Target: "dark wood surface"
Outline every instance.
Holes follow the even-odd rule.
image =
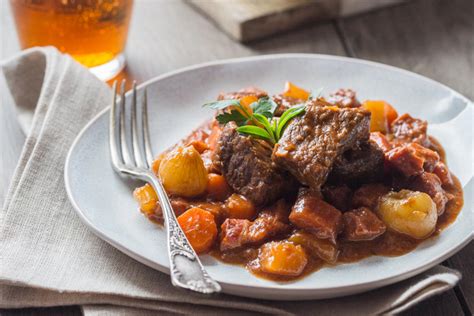
[[[261,54],[294,52],[344,55],[377,61],[403,68],[425,75],[454,88],[470,98],[474,99],[474,0],[414,0],[402,5],[353,17],[321,23],[245,45],[233,41],[197,12],[180,1],[173,0],[165,1],[138,0],[135,5],[126,53],[128,66],[122,75],[142,82],[159,74],[188,65],[212,60]],[[404,313],[404,315],[471,315],[474,310],[474,244],[473,242],[443,264],[462,271],[463,279],[455,289],[425,301]],[[5,119],[13,114],[7,107],[1,106],[0,111],[0,205],[3,200],[24,139],[15,121]],[[6,1],[0,0],[1,59],[11,55],[20,50]],[[38,309],[0,310],[0,315],[80,315],[80,308],[72,306]],[[0,95],[1,100],[5,101],[4,96]]]

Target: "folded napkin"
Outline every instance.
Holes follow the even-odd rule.
[[[422,274],[397,284],[363,294],[328,300],[292,302],[258,300],[222,294],[214,296],[204,296],[173,287],[168,276],[135,261],[92,234],[80,220],[67,198],[63,180],[63,171],[66,154],[74,139],[87,122],[110,103],[111,89],[69,57],[61,54],[53,48],[38,48],[28,50],[9,60],[2,62],[1,66],[18,114],[18,119],[28,135],[1,213],[0,242],[0,308],[37,307],[67,305],[81,305],[85,315],[150,315],[156,312],[205,315],[220,314],[263,313],[280,315],[303,314],[314,310],[320,315],[360,315],[397,313],[428,297],[452,288],[461,277],[457,271],[438,266]]]

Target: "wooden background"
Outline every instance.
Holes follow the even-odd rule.
[[[123,75],[141,82],[160,74],[188,65],[212,60],[263,54],[296,52],[301,53],[320,53],[356,57],[385,63],[413,71],[442,82],[474,100],[474,0],[416,0],[398,6],[353,17],[328,21],[244,45],[233,41],[197,12],[179,0],[158,1],[154,0],[136,0],[126,52],[128,65]],[[463,275],[462,281],[455,289],[417,305],[404,315],[471,315],[474,310],[474,245],[472,241],[468,246],[443,264],[461,271]],[[0,93],[2,103],[0,107],[0,205],[3,200],[24,140],[4,93]],[[7,0],[0,0],[0,58],[9,57],[20,50]],[[40,309],[0,310],[0,315],[80,315],[78,306]]]

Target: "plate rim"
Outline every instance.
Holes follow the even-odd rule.
[[[315,294],[327,291],[339,291],[341,294],[333,294],[328,297],[334,297],[353,294],[395,283],[409,278],[425,271],[445,260],[453,255],[474,239],[474,230],[467,234],[465,238],[450,248],[442,255],[430,259],[428,263],[393,276],[350,285],[327,286],[323,288],[290,288],[265,285],[246,285],[241,283],[224,281],[216,279],[223,286],[224,290],[229,287],[249,288],[254,290],[267,291],[277,294],[284,294],[291,290],[292,295],[299,295],[310,292]],[[472,106],[472,101],[457,91],[444,84],[432,79],[411,71],[382,63],[352,57],[321,54],[289,53],[283,54],[273,54],[226,59],[211,61],[183,67],[149,79],[138,85],[136,89],[142,89],[158,81],[183,73],[212,66],[272,59],[282,59],[301,58],[342,61],[361,64],[383,68],[416,78],[438,86],[447,90],[467,103],[467,106]],[[89,128],[110,110],[109,105],[92,118],[80,131],[69,148],[64,165],[64,179],[66,191],[70,202],[84,224],[97,236],[122,252],[143,264],[161,272],[169,274],[169,267],[162,266],[131,250],[124,245],[110,238],[90,221],[77,203],[72,192],[69,173],[71,159],[75,148]],[[305,297],[301,299],[312,299]],[[294,300],[298,298],[288,298]]]

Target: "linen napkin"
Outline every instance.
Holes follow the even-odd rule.
[[[257,314],[262,313],[280,315],[305,314],[315,311],[321,315],[346,315],[392,314],[402,311],[424,299],[452,288],[461,278],[459,272],[440,266],[403,282],[367,293],[337,299],[293,302],[259,300],[228,295],[204,296],[173,287],[168,276],[135,261],[92,234],[80,220],[67,198],[63,180],[63,171],[66,154],[75,137],[88,121],[109,104],[112,92],[108,86],[94,77],[91,73],[68,56],[63,55],[53,48],[36,48],[25,51],[9,60],[2,62],[1,67],[17,110],[19,120],[27,135],[26,141],[1,212],[0,241],[0,308],[37,307],[67,305],[82,305],[84,315],[150,315],[157,312],[168,313],[205,315],[224,314]]]

